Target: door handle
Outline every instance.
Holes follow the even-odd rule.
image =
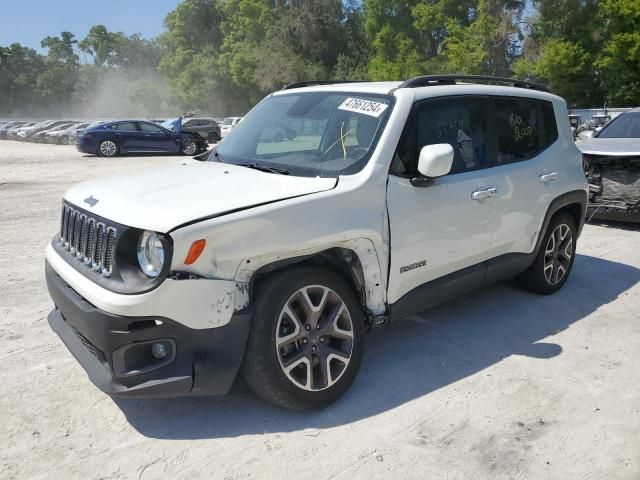
[[[475,191],[471,194],[471,198],[474,200],[480,200],[485,198],[492,197],[496,195],[498,191],[496,187],[492,187],[482,190]]]
[[[541,174],[538,178],[540,182],[545,183],[552,181],[559,178],[559,176],[557,172],[550,172],[552,173],[545,174]]]

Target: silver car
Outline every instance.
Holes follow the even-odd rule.
[[[583,164],[589,185],[589,193],[588,218],[595,217],[624,221],[640,222],[640,108],[635,108],[618,116],[597,132],[587,131],[581,133],[576,144],[583,154]]]

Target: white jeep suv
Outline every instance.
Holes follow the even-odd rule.
[[[116,397],[226,394],[240,371],[251,389],[263,400],[292,409],[318,409],[336,400],[352,385],[361,364],[364,333],[501,278],[516,277],[524,288],[546,295],[562,287],[570,273],[587,203],[587,187],[578,149],[574,146],[565,102],[541,85],[493,77],[427,76],[400,82],[368,83],[311,82],[292,85],[267,97],[252,110],[204,160],[179,160],[173,167],[83,183],[70,189],[64,196],[60,230],[46,250],[46,278],[55,306],[48,321],[100,389]],[[274,127],[288,130],[287,138],[274,140]]]

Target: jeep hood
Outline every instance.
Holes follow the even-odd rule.
[[[612,156],[640,156],[640,138],[601,138],[595,137],[576,142],[576,146],[585,154]]]
[[[165,233],[183,224],[276,201],[333,189],[337,183],[337,179],[288,176],[264,172],[234,165],[215,162],[201,162],[193,160],[182,160],[179,165],[131,174],[106,177],[81,183],[68,190],[64,197],[68,202],[102,217],[124,225]]]

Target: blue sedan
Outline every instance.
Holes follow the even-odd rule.
[[[76,147],[81,153],[96,154],[106,157],[113,157],[121,154],[136,153],[181,153],[187,155],[195,155],[207,149],[207,143],[200,135],[181,131],[181,123],[180,118],[166,124],[169,128],[150,122],[133,120],[106,122],[78,131]]]

